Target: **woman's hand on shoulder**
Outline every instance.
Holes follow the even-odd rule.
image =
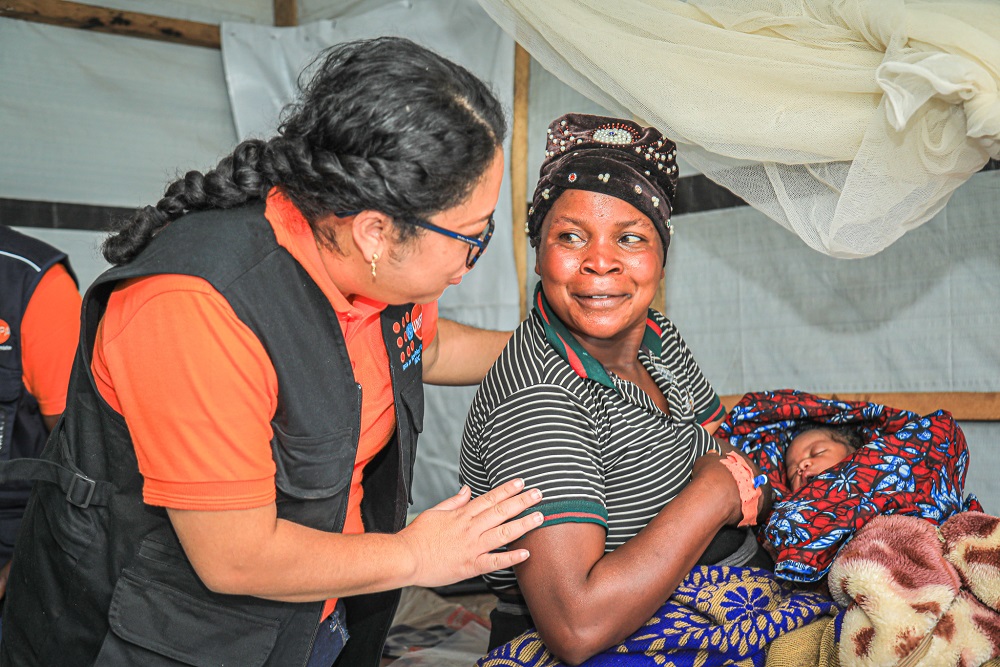
[[[542,515],[538,511],[512,521],[517,516],[541,500],[541,492],[535,489],[523,491],[523,482],[517,478],[471,501],[470,489],[465,485],[457,494],[422,513],[400,533],[413,562],[412,584],[429,587],[442,586],[496,570],[511,567],[526,560],[530,554],[524,549],[494,552],[499,548],[521,537],[542,523]]]

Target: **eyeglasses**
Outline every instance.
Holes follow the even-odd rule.
[[[406,221],[417,226],[464,242],[470,245],[466,261],[467,268],[472,269],[485,250],[494,232],[495,224],[494,217],[491,212],[486,228],[479,238],[470,237],[435,225],[425,220],[417,218],[406,218]]]
[[[493,234],[495,226],[494,214],[491,212],[485,230],[478,238],[470,237],[438,226],[417,217],[408,217],[403,220],[414,225],[466,243],[470,246],[466,260],[466,267],[472,269],[486,249]],[[335,211],[334,214],[339,217],[347,217],[359,214],[360,210],[354,211]]]

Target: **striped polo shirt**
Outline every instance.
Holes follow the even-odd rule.
[[[638,358],[666,397],[670,413],[664,414],[641,388],[614,375],[589,355],[551,311],[539,290],[531,316],[521,324],[481,385],[468,415],[462,442],[460,476],[477,497],[511,479],[521,477],[529,488],[540,488],[545,499],[530,511],[541,510],[546,517],[542,527],[566,522],[592,522],[606,529],[605,552],[610,552],[638,533],[690,480],[695,459],[718,447],[702,425],[721,417],[726,412],[674,325],[663,315],[650,309]],[[512,569],[485,575],[489,584],[497,590],[516,584]]]

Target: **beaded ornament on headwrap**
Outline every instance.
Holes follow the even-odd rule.
[[[537,245],[542,221],[556,199],[566,189],[579,189],[602,193],[627,201],[651,219],[661,238],[665,257],[672,229],[669,222],[676,190],[677,172],[675,144],[651,127],[644,128],[630,120],[581,114],[568,114],[552,122],[548,129],[546,151],[528,218],[527,231],[533,245]]]

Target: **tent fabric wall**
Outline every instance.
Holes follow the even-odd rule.
[[[1000,514],[1000,457],[997,452],[1000,447],[1000,423],[992,422],[960,422],[960,426],[965,434],[969,448],[971,461],[966,480],[966,493],[975,493],[983,505],[986,512],[995,515]]]
[[[266,137],[276,125],[282,107],[293,98],[298,73],[325,47],[348,40],[385,35],[405,36],[457,62],[490,84],[510,115],[513,91],[513,43],[472,0],[423,0],[418,3],[407,2],[377,3],[374,10],[328,21],[320,21],[290,29],[227,23],[222,26],[222,51],[234,119],[240,137]],[[519,318],[519,299],[509,223],[511,216],[510,178],[504,180],[496,212],[498,228],[484,257],[460,285],[448,289],[439,302],[441,316],[488,329],[510,330],[516,326]],[[427,386],[424,432],[421,438],[413,491],[416,509],[428,508],[458,490],[458,448],[465,417],[475,392],[475,387],[449,388]],[[509,137],[504,150],[510,155]]]
[[[988,304],[1000,304],[1000,227],[993,223],[1000,206],[1000,172],[985,172],[972,177],[933,220],[904,237],[874,258],[841,261],[810,250],[798,238],[749,207],[678,216],[667,264],[666,297],[668,314],[681,330],[705,372],[722,395],[753,390],[792,387],[816,392],[917,391],[1000,391],[1000,311]]]
[[[132,207],[155,202],[161,197],[166,183],[184,170],[209,168],[231,149],[235,139],[219,51],[0,18],[0,134],[4,144],[0,156],[0,197],[18,199]]]

